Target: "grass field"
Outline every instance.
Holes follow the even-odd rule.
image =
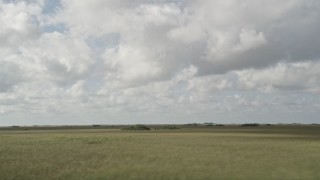
[[[0,179],[97,179],[320,179],[320,126],[281,126],[259,127],[232,127],[182,127],[176,130],[127,131],[115,129],[90,129],[32,130],[0,130]]]

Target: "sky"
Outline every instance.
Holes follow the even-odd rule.
[[[0,0],[0,126],[21,125],[111,124],[198,123],[207,122],[222,123],[320,123],[320,0],[314,0],[183,0]]]

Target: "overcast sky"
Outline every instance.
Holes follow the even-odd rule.
[[[120,0],[0,0],[0,126],[10,125],[75,124],[112,124],[208,122],[225,123],[320,123],[320,0]]]

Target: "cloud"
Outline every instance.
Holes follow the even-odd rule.
[[[320,42],[316,35],[320,26],[317,20],[319,4],[314,1],[303,2],[288,0],[280,2],[274,1],[259,3],[249,0],[241,2],[233,1],[216,1],[212,2],[204,1],[195,2],[189,1],[183,1],[179,3],[170,2],[162,3],[153,3],[149,1],[120,2],[95,0],[88,2],[81,2],[67,1],[62,3],[64,8],[57,17],[59,23],[64,23],[71,28],[70,32],[76,35],[86,37],[95,36],[99,37],[111,33],[118,33],[120,37],[117,48],[119,54],[123,52],[121,48],[133,47],[144,54],[145,61],[151,60],[164,72],[158,74],[160,79],[170,77],[171,72],[180,68],[181,64],[193,64],[199,68],[199,74],[214,74],[253,67],[261,68],[276,64],[281,61],[299,61],[317,59],[319,55],[316,49]],[[156,58],[162,55],[158,53],[161,51],[164,59]]]
[[[311,91],[319,86],[320,82],[318,77],[320,76],[319,65],[320,61],[312,62],[308,62],[290,63],[280,63],[273,67],[261,70],[252,70],[254,69],[239,71],[238,70],[237,74],[239,78],[238,84],[237,84],[240,89],[269,91],[282,90],[291,90],[295,91],[298,90]]]
[[[78,117],[82,123],[89,123],[92,115],[100,122],[107,117],[115,119],[112,123],[123,122],[136,122],[140,119],[150,122],[160,122],[164,119],[175,120],[182,122],[194,119],[227,118],[230,122],[237,121],[236,114],[243,118],[269,116],[268,113],[281,114],[289,121],[293,114],[300,112],[311,119],[319,113],[319,103],[320,75],[319,68],[320,54],[318,48],[320,44],[318,33],[320,29],[320,3],[316,0],[299,1],[295,0],[276,1],[232,0],[228,1],[220,0],[213,1],[169,0],[154,1],[150,0],[97,0],[87,1],[61,0],[54,3],[47,0],[27,0],[7,1],[1,0],[0,5],[0,105],[1,119],[18,120],[22,117],[38,119],[46,117],[56,119],[56,123],[63,123],[63,119]],[[64,122],[71,122],[77,124],[76,119]],[[75,114],[81,112],[80,117]],[[234,117],[229,112],[234,112]]]
[[[0,35],[0,47],[4,48],[12,46],[16,46],[24,42],[24,41],[31,40],[37,37],[39,34],[38,20],[37,16],[39,16],[41,12],[41,6],[34,4],[28,4],[22,1],[23,2],[18,2],[14,4],[12,3],[8,3],[0,2],[0,22],[1,26]]]

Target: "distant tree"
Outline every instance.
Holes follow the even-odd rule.
[[[135,126],[131,126],[121,129],[124,130],[150,130],[150,128],[144,125],[133,125]]]
[[[245,123],[247,124],[243,124],[240,126],[245,127],[256,127],[260,125],[257,123]]]
[[[162,129],[166,129],[170,130],[179,129],[179,128],[173,125],[166,125],[162,127]]]

